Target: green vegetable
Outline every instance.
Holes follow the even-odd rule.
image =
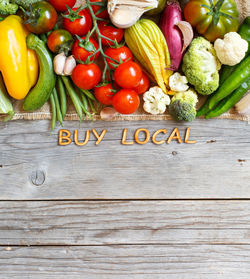
[[[59,100],[58,97],[56,88],[54,88],[53,91],[53,93],[52,93],[54,97],[56,107],[57,119],[62,126],[63,124],[63,120],[61,111],[60,106]]]
[[[55,100],[53,94],[50,95],[50,100],[52,115],[51,127],[51,131],[53,131],[54,130],[56,126],[57,116],[56,111],[56,107]]]
[[[60,102],[62,115],[63,119],[65,117],[67,110],[67,100],[65,88],[62,80],[59,76],[58,78],[57,87],[59,94],[60,98]]]
[[[1,73],[0,76],[0,114],[5,114],[9,115],[5,117],[4,120],[5,121],[11,120],[14,115],[14,112],[12,104],[8,98],[7,95],[8,97],[7,91],[5,87],[3,79]]]
[[[205,118],[208,119],[210,118],[219,116],[224,113],[231,109],[235,104],[239,102],[244,95],[250,88],[250,77],[248,80],[242,83],[240,87],[239,87],[231,94],[227,97],[222,100],[216,108],[211,111],[207,114],[206,114]]]
[[[202,37],[198,37],[193,40],[188,50],[184,56],[183,61],[182,69],[190,84],[192,84],[197,92],[203,95],[209,95],[217,89],[219,85],[219,74],[218,72],[221,66],[221,65],[217,57],[214,49],[211,43]]]
[[[83,116],[82,109],[82,105],[81,101],[79,97],[75,91],[68,77],[64,76],[61,77],[67,90],[67,92],[71,99],[73,103],[81,122]]]
[[[250,16],[248,17],[246,17],[239,29],[238,32],[240,36],[248,42],[248,50],[246,53],[245,58],[250,52]],[[237,65],[233,66],[224,65],[220,74],[220,84],[222,84],[230,75],[233,71]]]
[[[16,14],[16,13],[18,9],[18,5],[9,0],[0,0],[0,14],[3,15],[7,15]]]
[[[241,63],[238,64],[233,72],[219,88],[208,101],[208,107],[210,110],[213,109],[218,102],[229,95],[250,77],[250,56],[244,58]]]
[[[13,2],[17,3],[16,4],[25,8],[29,8],[33,3],[39,2],[42,0],[14,0]]]
[[[171,100],[171,102],[169,106],[169,112],[172,117],[176,120],[180,121],[184,120],[185,121],[193,121],[196,117],[196,109],[195,107],[198,101],[198,98],[196,93],[192,90],[188,90],[188,91],[175,94]]]
[[[37,83],[33,89],[32,88],[25,100],[23,105],[23,109],[27,111],[31,111],[36,110],[42,107],[49,98],[52,93],[53,89],[54,89],[56,80],[53,68],[53,64],[51,56],[46,47],[44,42],[37,36],[33,34],[29,34],[27,38],[27,46],[31,49],[35,50],[38,58],[40,71],[39,78]]]

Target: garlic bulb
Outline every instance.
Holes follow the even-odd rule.
[[[144,13],[158,6],[158,0],[108,0],[108,4],[107,7],[110,18],[112,22],[116,27],[121,28],[127,28],[131,26],[137,22],[142,15]]]

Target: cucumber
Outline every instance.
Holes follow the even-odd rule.
[[[46,47],[45,43],[41,40],[37,36],[33,34],[29,34],[27,38],[27,47],[34,50],[36,53],[38,58],[40,71],[38,80],[36,85],[31,90],[27,96],[24,101],[23,108],[26,111],[31,111],[36,110],[42,107],[49,98],[52,93],[54,88],[55,88],[56,78],[53,68],[53,62],[50,54]]]

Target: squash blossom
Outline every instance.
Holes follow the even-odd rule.
[[[141,64],[144,68],[148,75],[152,81],[157,83],[164,93],[167,93],[167,89],[172,71],[169,70],[171,65],[170,57],[167,44],[164,36],[162,32],[158,26],[152,21],[148,19],[141,19],[135,24],[129,28],[125,32],[125,40],[128,46],[137,59]]]
[[[20,17],[15,15],[11,15],[6,18],[0,22],[0,72],[2,73],[5,85],[10,96],[16,99],[21,99],[25,98],[29,91],[36,83],[38,76],[38,61],[36,55],[34,51],[27,48],[26,39],[28,32],[25,28]]]

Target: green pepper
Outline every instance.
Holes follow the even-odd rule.
[[[12,119],[14,115],[14,112],[12,104],[8,98],[7,95],[8,97],[7,91],[5,87],[3,79],[1,73],[0,75],[0,114],[5,114],[9,115],[5,117],[4,120],[5,122]]]
[[[231,94],[227,97],[222,100],[216,108],[206,114],[205,118],[208,119],[213,117],[217,117],[231,109],[236,103],[238,103],[245,94],[250,88],[250,77],[248,80],[242,83],[240,87],[239,87]]]
[[[216,104],[224,98],[228,96],[230,94],[236,89],[244,82],[250,77],[250,56],[249,56],[245,58],[244,58],[240,64],[238,64],[233,72],[212,96],[209,100],[208,102],[208,106],[210,110],[213,109]]]

